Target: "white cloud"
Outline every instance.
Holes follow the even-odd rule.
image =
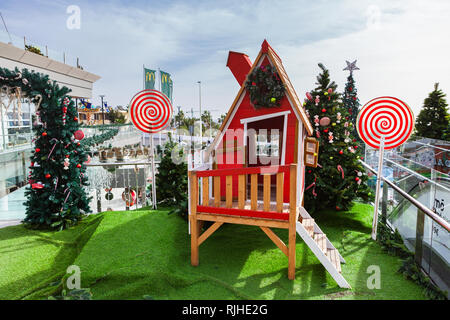
[[[227,111],[239,88],[231,73],[225,66],[228,50],[245,52],[254,60],[265,37],[279,54],[300,97],[307,91],[315,87],[315,79],[319,71],[316,63],[323,62],[330,70],[331,75],[342,91],[348,73],[343,71],[345,60],[357,59],[361,70],[354,72],[361,103],[380,95],[393,95],[405,100],[417,113],[424,99],[432,89],[434,82],[439,81],[443,90],[450,93],[449,69],[450,41],[446,33],[449,29],[450,4],[445,1],[365,1],[320,2],[300,1],[229,1],[225,3],[206,1],[182,2],[112,2],[108,4],[87,2],[76,3],[81,9],[81,30],[73,31],[65,29],[66,8],[71,2],[41,1],[24,5],[14,1],[5,10],[11,33],[29,36],[50,47],[65,50],[79,57],[84,69],[100,75],[102,79],[94,85],[94,95],[105,94],[111,105],[127,104],[136,91],[142,88],[142,63],[151,68],[159,67],[172,74],[174,81],[174,106],[181,105],[185,110],[198,106],[198,80],[202,81],[202,106]],[[375,17],[379,7],[379,22]]]

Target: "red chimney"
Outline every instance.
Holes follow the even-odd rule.
[[[230,51],[228,57],[228,58],[226,66],[229,67],[234,76],[240,85],[242,86],[243,82],[245,81],[246,77],[252,66],[252,63],[249,58],[246,54]]]

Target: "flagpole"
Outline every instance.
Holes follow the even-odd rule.
[[[161,93],[161,72],[160,68],[158,68],[159,76],[159,90]]]
[[[143,90],[145,90],[145,66],[143,63]]]

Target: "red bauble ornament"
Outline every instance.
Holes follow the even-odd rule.
[[[355,177],[355,181],[359,181],[359,177]]]
[[[77,166],[77,168],[81,168],[81,164],[77,164],[76,168]]]
[[[357,149],[358,147],[359,146],[354,146],[354,149]]]
[[[45,177],[46,178],[48,179],[52,177],[51,176],[50,174],[46,174]]]
[[[352,87],[349,87],[349,91],[352,91]]]
[[[31,185],[33,190],[34,189],[40,189],[44,188],[44,185],[42,183],[38,182],[39,183],[32,183]]]
[[[78,118],[76,117],[74,117],[74,121],[78,121]]]
[[[74,135],[75,139],[80,140],[82,140],[84,138],[84,134],[82,130],[78,130],[74,132]]]
[[[308,170],[308,173],[311,173],[311,170]]]
[[[324,129],[324,132],[327,133],[328,133],[328,129]]]
[[[326,109],[324,108],[321,110],[324,114],[326,111]]]
[[[356,142],[356,139],[353,139],[353,142]]]
[[[67,158],[71,157],[67,154],[67,155],[64,156]]]
[[[339,211],[341,210],[339,206],[336,206],[336,210]]]
[[[66,113],[67,113],[67,107],[63,107],[63,112]]]
[[[78,141],[77,146],[80,146],[80,143]]]
[[[42,136],[46,137],[44,136],[47,136],[47,134],[48,133],[44,132],[43,131]]]
[[[353,97],[353,99],[355,102],[357,98],[355,97]]]
[[[37,153],[41,152],[40,151],[40,148],[36,148],[35,151]]]
[[[339,153],[341,156],[343,154],[343,150],[340,150]]]

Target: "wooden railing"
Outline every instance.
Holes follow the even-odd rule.
[[[289,220],[289,212],[296,212],[296,178],[297,172],[296,163],[291,165],[222,169],[199,171],[190,171],[190,192],[191,210],[195,207],[195,212],[220,214],[282,220]],[[289,197],[290,199],[289,204],[283,202],[285,175],[289,174],[290,184]],[[275,193],[275,205],[271,201],[271,177],[276,174]],[[263,176],[262,202],[258,200],[258,176]],[[221,181],[226,183],[224,202],[222,201],[221,186]],[[233,195],[233,181],[237,181],[237,200]],[[247,185],[247,180],[249,175],[250,177],[250,195],[248,200]],[[210,194],[210,183],[213,183],[213,190]],[[201,186],[201,191],[199,194],[199,186]]]

